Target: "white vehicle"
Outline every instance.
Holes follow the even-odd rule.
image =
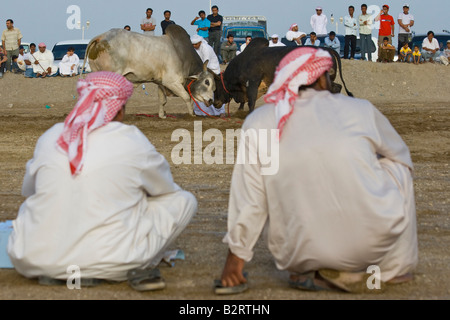
[[[30,50],[30,43],[26,42],[21,42],[21,44],[24,48],[24,53],[28,53]]]
[[[84,62],[86,50],[89,43],[90,39],[85,40],[74,40],[62,41],[55,44],[52,49],[52,52],[54,56],[54,65],[57,68],[64,56],[67,52],[69,47],[73,47],[75,50],[75,54],[77,54],[80,60],[78,68],[78,73],[81,74],[81,70]],[[88,61],[86,61],[85,69],[83,73],[87,73],[91,71]]]

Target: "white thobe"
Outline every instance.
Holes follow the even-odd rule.
[[[278,156],[279,162],[278,173],[271,175],[261,175],[262,170],[273,166],[257,154],[263,150],[266,140],[257,144],[255,139],[241,139],[238,155],[238,160],[243,151],[249,157],[256,156],[257,163],[236,164],[232,176],[228,214],[228,231],[224,239],[233,253],[248,262],[253,258],[253,248],[262,231],[266,231],[268,246],[279,269],[302,273],[326,268],[345,271],[366,271],[370,265],[379,265],[381,272],[381,280],[386,281],[411,271],[417,265],[418,257],[416,223],[413,186],[411,174],[412,164],[408,148],[390,123],[370,102],[324,91],[309,89],[295,103],[294,112],[285,125],[280,142],[275,137],[273,145],[268,141],[268,159]],[[242,130],[255,129],[277,129],[274,105],[267,104],[253,111],[245,120]],[[279,154],[274,146],[279,145]]]
[[[324,14],[319,15],[315,14],[311,16],[310,23],[313,30],[317,35],[326,35],[327,33],[327,31],[326,26],[328,21],[326,15]]]
[[[221,73],[220,65],[219,61],[215,53],[213,48],[208,44],[206,40],[203,39],[199,49],[196,49],[196,51],[199,55],[203,63],[207,60],[209,61],[207,67],[213,71],[217,75]],[[194,114],[201,116],[207,116],[207,114],[214,116],[217,116],[221,114],[225,113],[225,103],[221,108],[217,109],[212,105],[208,106],[202,102],[198,101],[199,107],[194,102]]]
[[[59,64],[59,70],[60,74],[65,75],[70,75],[74,74],[74,75],[78,74],[78,71],[79,59],[78,55],[74,53],[74,54],[70,56],[66,54],[63,58]],[[70,68],[74,65],[75,65],[73,69]]]
[[[126,279],[126,271],[159,262],[167,247],[180,233],[188,223],[196,210],[197,203],[193,195],[181,189],[173,180],[168,163],[137,127],[114,121],[89,133],[84,167],[78,176],[72,178],[67,155],[56,148],[56,142],[63,129],[63,123],[56,124],[41,136],[37,143],[33,158],[27,163],[22,192],[26,199],[21,206],[8,242],[8,254],[16,270],[28,278],[43,276],[65,280],[73,273],[66,271],[72,264],[80,268],[82,277],[106,279],[121,281]]]
[[[288,30],[286,34],[286,39],[289,41],[293,41],[303,35],[306,35],[306,33],[300,31],[296,31]],[[300,45],[299,43],[298,45]]]
[[[40,73],[47,72],[48,67],[51,67],[51,75],[52,75],[57,72],[57,67],[53,66],[54,59],[54,55],[51,51],[46,49],[43,53],[39,51],[37,51],[33,54],[34,60],[38,60],[39,64],[34,64],[34,61],[33,64],[33,72],[36,73]]]

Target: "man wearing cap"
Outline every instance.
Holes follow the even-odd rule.
[[[39,278],[40,284],[60,283],[71,277],[76,267],[81,275],[81,283],[96,284],[102,279],[116,281],[129,280],[130,285],[137,290],[163,289],[165,285],[162,278],[151,268],[159,264],[168,247],[185,228],[197,210],[197,201],[192,194],[181,189],[173,180],[169,164],[137,127],[124,124],[125,106],[133,91],[133,85],[120,74],[103,71],[91,73],[77,83],[78,101],[63,123],[58,123],[46,131],[38,140],[33,157],[27,164],[21,193],[27,198],[19,209],[8,244],[8,254],[17,272],[28,278]]]
[[[342,290],[355,293],[367,290],[368,267],[375,265],[380,269],[381,282],[397,282],[410,280],[418,259],[418,248],[413,184],[411,171],[413,167],[408,147],[383,114],[368,101],[330,92],[331,84],[328,72],[333,64],[331,55],[324,50],[301,46],[285,56],[276,69],[275,78],[264,98],[266,104],[253,111],[245,120],[237,158],[255,160],[236,162],[232,175],[228,213],[228,229],[223,241],[228,244],[229,251],[221,277],[221,292],[232,293],[242,292],[248,287],[243,266],[253,258],[253,249],[262,233],[278,269],[289,271],[289,286],[303,290]],[[278,165],[278,171],[266,171],[275,161]]]
[[[38,79],[40,77],[44,78],[48,76],[52,76],[56,74],[58,70],[57,71],[57,66],[53,66],[54,56],[52,52],[46,48],[46,43],[39,43],[37,52],[32,55],[35,60],[33,64],[33,71]]]
[[[378,46],[380,47],[383,43],[383,38],[388,37],[388,41],[391,45],[392,43],[392,37],[394,37],[394,27],[395,23],[394,18],[390,15],[388,14],[389,10],[389,6],[387,5],[383,5],[383,9],[375,19],[375,21],[380,21],[380,26],[378,40]]]
[[[317,8],[316,6],[316,12],[315,14],[311,16],[310,23],[312,28],[315,33],[319,36],[327,35],[327,31],[326,27],[328,21],[326,16],[323,12],[322,7],[318,6]]]
[[[3,53],[7,56],[6,67],[7,72],[12,70],[12,56],[14,55],[18,56],[19,52],[19,47],[21,44],[22,35],[20,30],[14,27],[14,23],[12,19],[6,20],[6,27],[8,28],[3,31],[1,39],[2,41]]]
[[[414,17],[413,15],[409,13],[409,4],[404,4],[403,7],[403,12],[398,15],[399,32],[398,37],[398,55],[404,43],[408,43],[410,48],[412,45],[412,33],[411,28],[414,24]]]
[[[293,24],[292,24],[286,34],[286,39],[289,41],[295,41],[295,42],[297,46],[301,46],[302,44],[302,40],[305,36],[306,38],[306,33],[299,31],[298,25],[295,23]]]
[[[26,68],[26,64],[24,60],[25,60],[26,54],[24,52],[24,48],[21,44],[19,47],[19,54],[17,60],[17,64],[19,68],[22,72],[25,72]]]
[[[273,34],[271,37],[271,38],[269,42],[269,47],[274,47],[285,46],[285,44],[283,44],[283,43],[279,41],[279,37],[278,34]]]
[[[224,41],[221,45],[221,55],[223,63],[224,64],[228,64],[230,61],[236,57],[237,48],[237,44],[234,40],[234,37],[231,33],[227,35],[227,41]]]
[[[199,55],[203,63],[208,61],[207,67],[217,75],[219,75],[221,71],[219,61],[213,49],[204,38],[196,34],[190,37],[191,42],[198,55]],[[219,110],[212,105],[208,106],[202,102],[198,101],[194,105],[194,113],[198,116],[214,116],[225,117],[225,104]]]

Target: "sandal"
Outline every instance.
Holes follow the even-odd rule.
[[[336,291],[337,288],[326,281],[320,277],[319,273],[315,271],[311,271],[303,274],[291,274],[291,277],[299,277],[295,280],[290,278],[288,282],[290,287],[301,290],[310,291]]]
[[[161,277],[159,269],[134,269],[128,271],[127,276],[128,280],[128,284],[134,289],[138,291],[150,291],[164,289],[166,286],[164,279]]]
[[[337,287],[346,292],[353,293],[383,293],[385,286],[383,282],[380,282],[381,285],[380,288],[375,290],[368,287],[367,282],[370,276],[370,274],[363,272],[352,272],[340,271],[329,269],[323,269],[318,271],[321,277],[328,281]]]
[[[239,284],[239,285],[231,287],[227,287],[223,286],[221,281],[220,279],[216,279],[215,281],[214,279],[214,293],[218,295],[237,294],[241,293],[247,290],[248,288],[248,282]],[[248,274],[247,272],[243,272],[244,279],[248,279]]]

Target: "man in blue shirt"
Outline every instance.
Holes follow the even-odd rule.
[[[325,41],[325,47],[328,47],[334,49],[340,56],[340,47],[341,47],[339,39],[336,36],[335,32],[333,31],[332,30],[329,34],[329,36],[325,38],[324,43]]]
[[[205,11],[202,10],[198,12],[199,16],[195,17],[194,20],[191,21],[191,25],[196,25],[198,26],[197,31],[196,29],[198,35],[202,36],[205,40],[208,40],[209,33],[208,31],[210,27],[211,23],[207,18],[206,20],[206,15]]]

